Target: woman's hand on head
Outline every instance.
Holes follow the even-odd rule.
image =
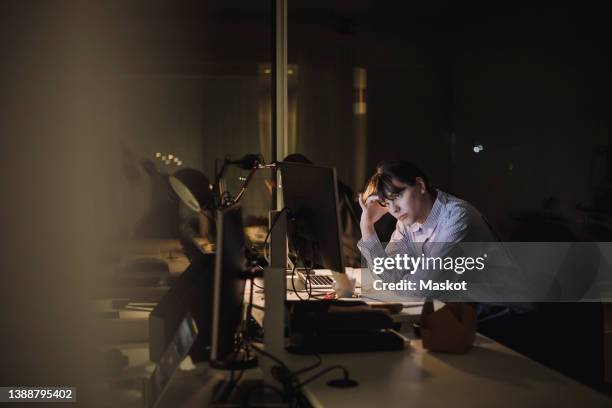
[[[388,212],[388,208],[380,204],[378,196],[374,195],[365,198],[363,193],[359,195],[359,201],[362,211],[360,225],[363,239],[364,238],[374,233],[374,225],[382,216]]]

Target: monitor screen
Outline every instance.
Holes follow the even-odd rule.
[[[215,260],[212,331],[210,360],[211,364],[224,361],[235,349],[235,336],[243,319],[243,300],[245,284],[246,260],[246,248],[241,208],[238,204],[217,212],[217,249]]]
[[[281,166],[282,188],[284,204],[289,212],[288,236],[291,250],[311,266],[328,269],[337,272],[344,272],[340,220],[338,209],[338,192],[336,172],[335,168],[323,167],[300,163],[282,162]]]
[[[150,408],[156,407],[163,395],[169,382],[179,365],[189,352],[197,336],[197,329],[191,316],[188,312],[179,325],[174,337],[160,358],[146,386],[145,401],[145,407]]]

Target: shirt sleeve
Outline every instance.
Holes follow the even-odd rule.
[[[394,257],[399,253],[402,257],[405,253],[410,257],[421,256],[421,252],[417,250],[415,243],[411,241],[408,235],[404,235],[397,227],[385,249],[376,234],[358,242],[358,246],[371,274],[377,279],[381,279],[385,282],[398,282],[404,279],[417,282],[423,279],[430,279],[435,280],[440,279],[442,274],[449,275],[447,271],[431,269],[425,270],[421,268],[411,271],[400,269],[388,269],[384,268],[382,273],[376,275],[372,268],[376,258]],[[425,242],[422,246],[422,253],[427,257],[435,257],[460,256],[456,251],[460,249],[457,244],[467,237],[469,229],[469,216],[467,208],[459,207],[447,213],[446,218],[441,219],[435,242]],[[432,295],[426,291],[417,290],[409,292],[409,296],[419,296],[428,297]],[[450,275],[449,279],[458,277]]]
[[[393,269],[386,269],[380,274],[375,274],[372,269],[374,265],[374,259],[379,258],[394,257],[396,254],[412,256],[415,254],[415,249],[411,241],[401,233],[397,226],[392,235],[388,244],[384,248],[376,233],[365,239],[361,239],[357,245],[363,257],[367,264],[369,271],[380,279],[389,282],[399,281],[409,275],[409,271]]]

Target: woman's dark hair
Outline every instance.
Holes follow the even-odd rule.
[[[416,178],[419,177],[423,180],[426,188],[431,193],[433,190],[429,183],[427,175],[412,163],[404,160],[394,160],[392,161],[383,161],[377,165],[375,174],[371,178],[366,189],[370,194],[376,193],[381,200],[388,199],[392,199],[403,190],[393,184],[393,180],[412,186],[416,185]]]

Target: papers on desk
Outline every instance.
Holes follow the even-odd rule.
[[[371,296],[366,294],[361,293],[361,298],[366,301],[383,302],[401,303],[404,308],[419,308],[423,306],[424,301],[404,301],[398,300],[397,296],[388,296],[386,299],[385,296]]]

